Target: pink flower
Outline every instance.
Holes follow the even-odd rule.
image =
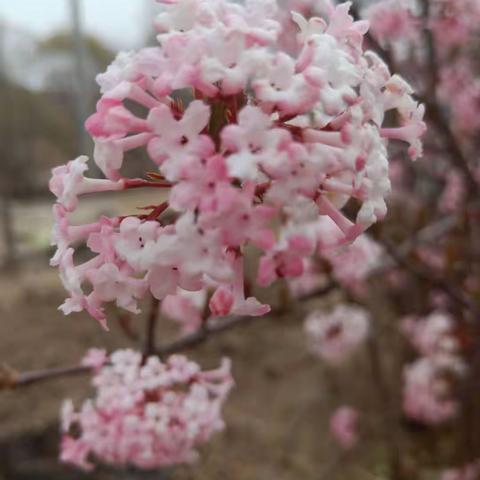
[[[53,169],[49,187],[52,192],[57,197],[58,201],[67,211],[71,211],[75,210],[78,204],[78,196],[87,193],[121,190],[125,187],[121,181],[115,182],[108,180],[88,178],[84,177],[84,173],[88,168],[87,163],[89,158],[85,156],[81,156],[64,166],[60,166]]]
[[[193,291],[178,289],[176,293],[168,295],[163,299],[161,306],[161,312],[167,317],[176,321],[181,325],[182,329],[186,334],[197,330],[201,327],[202,321],[202,315],[205,309],[206,297],[207,293],[205,290]]]
[[[62,428],[63,432],[60,459],[88,471],[95,466],[86,459],[94,458],[99,463],[150,469],[194,461],[198,456],[196,449],[210,439],[213,434],[223,429],[224,425],[221,415],[221,409],[233,385],[229,361],[225,359],[217,370],[202,371],[198,365],[183,356],[171,356],[164,363],[155,357],[149,357],[144,365],[141,354],[130,350],[118,350],[111,355],[108,364],[100,368],[93,378],[96,393],[93,399],[85,401],[78,412],[74,412],[72,404],[68,401],[62,410]],[[77,432],[74,436],[70,433],[72,426]]]
[[[339,305],[330,313],[326,313],[319,311],[315,311],[309,314],[305,321],[305,330],[307,337],[308,347],[310,351],[332,365],[336,365],[340,364],[350,357],[366,339],[368,333],[369,321],[367,313],[362,309],[358,307],[345,305]]]
[[[207,105],[197,99],[191,103],[185,111],[181,119],[177,120],[172,113],[171,108],[166,105],[162,104],[150,111],[147,121],[155,136],[149,143],[149,152],[153,160],[160,165],[167,159],[176,156],[184,156],[192,147],[192,143],[200,141],[199,135],[208,123],[210,115],[210,109]],[[174,175],[170,174],[166,178],[173,179]]]
[[[330,429],[331,433],[342,448],[347,449],[351,449],[357,444],[359,439],[358,430],[358,412],[352,408],[347,406],[344,406],[337,408],[330,418]]]
[[[210,299],[209,303],[209,307],[212,315],[217,316],[224,316],[228,315],[231,311],[234,303],[234,300],[232,291],[224,286],[220,286],[214,293]]]
[[[91,348],[87,352],[80,362],[81,365],[92,368],[97,374],[101,368],[108,362],[108,356],[105,349]]]
[[[86,274],[86,278],[90,281],[93,288],[92,297],[101,302],[110,302],[115,301],[118,306],[134,313],[138,313],[137,300],[144,296],[147,286],[144,280],[132,277],[131,272],[128,268],[120,268],[116,265],[112,263],[104,263],[100,268],[89,270]]]

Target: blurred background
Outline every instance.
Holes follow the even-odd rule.
[[[152,1],[91,1],[57,0],[12,2],[8,0],[1,0],[0,8],[0,92],[2,107],[0,122],[2,225],[2,240],[0,248],[2,262],[12,265],[26,256],[48,247],[49,239],[50,200],[46,198],[50,169],[81,153],[91,154],[92,146],[84,131],[83,124],[88,114],[93,111],[98,94],[98,88],[95,83],[95,75],[104,70],[120,49],[135,49],[146,45],[151,37]],[[31,214],[27,226],[18,216]]]

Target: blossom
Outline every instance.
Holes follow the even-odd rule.
[[[202,371],[197,364],[180,355],[171,356],[163,362],[155,357],[149,357],[143,364],[141,354],[130,350],[118,350],[110,355],[108,364],[103,365],[95,374],[92,382],[96,392],[94,398],[85,401],[77,412],[69,400],[65,403],[61,413],[63,432],[60,457],[61,461],[73,464],[85,470],[94,469],[93,457],[99,463],[151,469],[194,461],[198,455],[196,449],[209,440],[213,434],[223,429],[224,425],[221,415],[221,409],[233,385],[229,361],[224,359],[217,370]]]
[[[84,173],[88,168],[87,163],[89,158],[85,156],[81,156],[64,166],[57,167],[53,170],[53,174],[49,184],[50,190],[54,193],[57,198],[59,203],[68,211],[73,211],[78,206],[78,196],[84,194],[89,193],[120,190],[124,187],[122,181],[116,182],[108,180],[88,178],[84,177]]]
[[[330,419],[330,431],[342,448],[347,449],[353,448],[358,443],[358,412],[351,407],[345,406],[341,406],[335,410]]]
[[[369,321],[367,313],[359,307],[339,304],[332,312],[328,313],[318,311],[314,311],[309,314],[305,321],[305,332],[307,336],[307,342],[310,351],[332,365],[337,365],[343,362],[350,357],[355,350],[361,345],[366,338],[368,333]]]
[[[202,321],[202,317],[205,307],[207,293],[204,289],[197,291],[189,291],[179,288],[174,294],[167,295],[163,300],[161,304],[161,312],[167,317],[178,322],[182,326],[182,330],[186,333],[193,332],[200,328]],[[216,315],[216,312],[211,308],[212,314]]]
[[[90,348],[81,360],[81,365],[92,368],[96,373],[107,363],[108,359],[107,353],[104,349],[94,348]],[[68,416],[65,413],[64,417]]]
[[[392,74],[380,58],[362,47],[368,24],[352,19],[349,2],[336,6],[328,0],[314,7],[322,17],[303,18],[308,9],[300,2],[288,21],[275,0],[236,2],[229,0],[168,0],[154,20],[158,45],[118,55],[106,72],[97,77],[102,95],[85,125],[95,144],[93,159],[106,178],[86,178],[87,157],[81,157],[53,170],[50,188],[57,198],[55,241],[58,248],[51,264],[58,266],[69,297],[61,307],[65,314],[85,310],[106,326],[106,305],[112,303],[131,312],[139,312],[138,301],[149,292],[176,318],[183,311],[187,329],[199,324],[197,312],[178,292],[187,291],[196,295],[211,289],[213,295],[201,316],[230,314],[263,315],[271,308],[245,292],[244,257],[251,244],[260,250],[256,282],[264,287],[277,279],[301,277],[306,263],[314,254],[323,255],[333,266],[339,281],[350,286],[363,278],[372,267],[375,248],[365,240],[352,243],[368,228],[385,217],[390,189],[387,146],[390,140],[405,141],[412,159],[421,156],[424,108],[413,99],[413,90],[403,78]],[[75,211],[84,194],[140,188],[161,188],[158,203],[139,213],[73,226],[69,214]],[[154,164],[142,179],[124,178],[124,165],[132,151],[144,152]],[[73,261],[77,243],[86,242],[92,259],[80,265]],[[400,126],[384,125],[386,114],[397,113]],[[355,219],[344,213],[346,204],[358,207]],[[321,234],[322,221],[333,224]],[[349,261],[351,269],[339,264]]]

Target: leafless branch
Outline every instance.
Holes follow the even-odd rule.
[[[148,321],[148,332],[147,337],[148,351],[154,355],[163,356],[190,349],[208,340],[212,337],[242,325],[247,325],[255,321],[263,318],[267,319],[286,312],[285,310],[281,310],[275,309],[268,315],[261,317],[247,317],[239,316],[220,318],[211,318],[202,328],[195,332],[184,336],[168,344],[155,349],[153,343],[151,334],[155,332],[155,320],[151,314]],[[47,369],[37,370],[20,373],[6,366],[0,367],[0,390],[5,389],[14,389],[46,381],[79,374],[84,374],[90,372],[91,368],[77,365],[72,367]],[[336,284],[332,282],[321,288],[301,298],[301,301],[306,301],[326,295],[336,288]]]

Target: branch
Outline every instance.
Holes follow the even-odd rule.
[[[74,366],[30,371],[20,373],[12,369],[6,365],[0,366],[0,390],[5,389],[14,389],[30,385],[37,382],[81,374],[87,373],[91,371],[90,367],[78,365]]]
[[[188,334],[162,347],[154,349],[150,334],[154,332],[155,326],[154,317],[150,315],[148,323],[148,347],[152,355],[163,356],[186,350],[205,342],[211,337],[230,330],[238,326],[250,324],[255,320],[265,318],[271,318],[275,315],[286,313],[287,309],[274,309],[267,315],[260,317],[250,317],[238,316],[222,318],[212,318],[200,329],[194,333]],[[85,374],[90,372],[92,368],[78,365],[71,367],[36,370],[19,373],[7,366],[0,366],[0,390],[14,389],[49,380],[80,374]],[[300,298],[301,301],[306,301],[326,295],[336,288],[337,284],[333,282],[328,284],[324,287],[314,291]]]
[[[143,350],[143,354],[144,358],[147,358],[155,352],[155,337],[158,318],[159,310],[159,300],[152,296],[152,302],[150,312],[147,320],[145,341]]]

